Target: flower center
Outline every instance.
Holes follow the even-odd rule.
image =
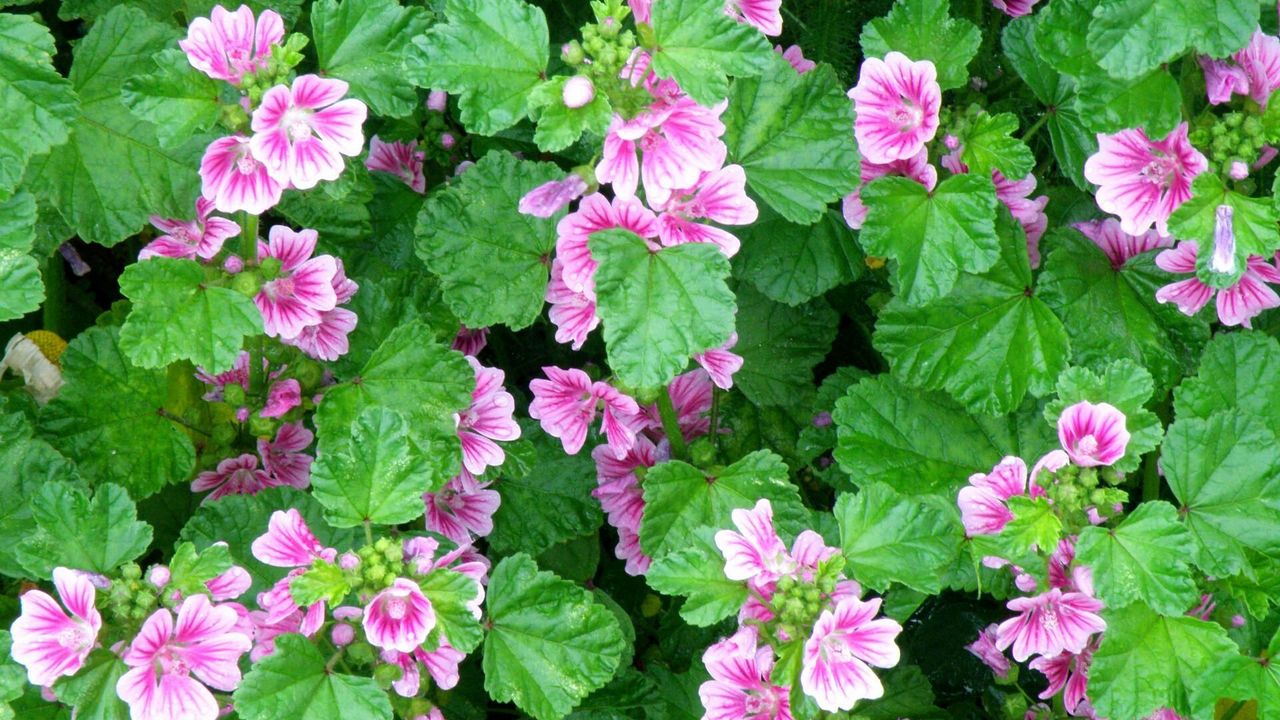
[[[401,620],[406,617],[408,610],[408,604],[403,598],[395,597],[390,597],[385,601],[384,610],[389,618],[396,620]]]
[[[1042,624],[1046,632],[1053,632],[1057,630],[1059,623],[1057,609],[1051,605],[1045,605],[1042,610]]]
[[[900,132],[908,132],[914,129],[920,125],[923,119],[923,113],[921,109],[906,98],[900,98],[901,102],[891,113],[891,120],[898,128]]]
[[[1162,155],[1152,159],[1139,173],[1142,178],[1149,183],[1166,189],[1172,184],[1174,177],[1180,170],[1180,165],[1174,156]]]
[[[60,631],[57,636],[57,642],[61,647],[78,651],[88,649],[92,643],[90,628],[82,621],[73,619],[73,625]]]
[[[162,675],[172,675],[185,676],[189,675],[190,670],[185,660],[178,655],[170,648],[166,648],[156,659]]]
[[[288,111],[282,119],[282,124],[286,129],[290,141],[297,142],[309,138],[313,132],[309,121],[311,113],[303,109],[294,108]]]
[[[241,153],[236,162],[237,171],[244,175],[249,175],[253,174],[257,171],[259,164],[248,151],[246,147]]]
[[[283,297],[285,298],[294,296],[295,290],[295,283],[291,276],[286,275],[265,283],[262,288],[269,298],[276,300]]]
[[[1088,434],[1078,440],[1076,444],[1077,453],[1092,457],[1097,451],[1098,447],[1098,443],[1094,435]]]
[[[650,129],[638,142],[641,150],[645,152],[649,152],[660,145],[664,139],[658,132]]]

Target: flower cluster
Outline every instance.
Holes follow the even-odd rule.
[[[740,629],[730,637],[709,647],[702,658],[711,678],[698,689],[705,709],[704,720],[727,720],[746,717],[776,719],[791,718],[791,687],[798,681],[803,692],[827,712],[851,711],[859,700],[880,698],[885,690],[871,667],[890,668],[898,664],[900,653],[894,641],[903,628],[895,621],[878,616],[881,604],[880,598],[863,599],[859,584],[842,576],[844,561],[838,550],[825,545],[820,535],[808,529],[800,534],[789,551],[774,529],[771,504],[762,498],[752,509],[733,510],[732,517],[736,530],[720,530],[714,540],[725,559],[725,575],[731,580],[745,582],[751,595],[739,614]],[[784,676],[777,658],[786,648],[798,648],[802,654],[797,677]]]

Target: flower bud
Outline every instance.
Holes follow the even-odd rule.
[[[357,569],[361,565],[360,557],[354,553],[350,552],[344,552],[339,558],[338,563],[339,567],[343,570],[349,571]]]
[[[379,686],[385,689],[390,687],[392,683],[400,680],[403,675],[403,671],[400,666],[391,664],[378,665],[373,674],[375,680]]]
[[[165,566],[161,565],[157,565],[152,567],[148,574],[148,581],[158,589],[162,589],[170,582],[170,570]]]
[[[344,647],[352,643],[355,637],[355,631],[350,625],[344,624],[335,624],[331,631],[331,639],[334,645],[338,647]]]
[[[231,282],[231,288],[236,291],[247,297],[252,297],[256,295],[261,287],[261,282],[255,273],[248,273],[240,272],[235,274]]]
[[[242,406],[237,409],[235,415],[237,421],[241,423],[247,422],[250,416],[248,408]]]
[[[561,58],[568,66],[576,66],[582,64],[585,59],[585,53],[581,45],[576,39],[572,41],[564,44],[561,49]]]
[[[447,107],[447,100],[448,96],[445,91],[437,90],[431,90],[428,95],[426,102],[426,108],[434,112],[442,113],[446,111]]]
[[[141,569],[136,563],[128,563],[122,567],[121,571],[124,578],[128,580],[136,580],[140,578],[142,574]]]
[[[1242,161],[1239,160],[1235,160],[1231,162],[1229,173],[1230,178],[1237,181],[1242,180],[1248,177],[1249,171],[1248,165]]]
[[[579,75],[571,78],[565,83],[562,94],[565,106],[572,109],[581,108],[593,101],[595,93],[594,86],[589,77]]]

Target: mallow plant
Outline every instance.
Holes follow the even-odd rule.
[[[207,0],[5,0],[0,22],[0,528],[0,720],[477,720],[490,717],[665,720],[970,719],[1245,720],[1280,716],[1280,378],[1279,8],[1256,0],[268,0],[233,6]]]

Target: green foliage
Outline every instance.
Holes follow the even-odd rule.
[[[1083,367],[1070,367],[1060,375],[1057,381],[1057,399],[1046,406],[1044,416],[1055,427],[1064,408],[1082,401],[1095,403],[1104,402],[1112,405],[1124,413],[1130,438],[1124,457],[1112,464],[1120,472],[1130,472],[1137,469],[1142,456],[1158,447],[1163,437],[1163,430],[1158,416],[1144,408],[1154,392],[1154,381],[1146,370],[1129,359],[1121,359],[1104,366],[1100,374]]]
[[[302,720],[327,720],[337,717],[350,717],[365,720],[392,720],[392,709],[387,696],[373,679],[334,672],[326,666],[326,659],[313,644],[301,635],[285,634],[275,638],[275,652],[257,663],[244,677],[233,697],[238,715],[245,720],[273,720],[286,717]]]
[[[77,116],[77,99],[70,83],[54,69],[52,59],[55,49],[54,38],[35,16],[5,13],[0,16],[0,107],[5,108],[7,118],[6,133],[0,134],[0,200],[8,199],[18,185],[29,160],[67,141],[71,128]]]
[[[183,596],[189,596],[206,590],[205,584],[230,569],[234,563],[227,545],[215,544],[205,548],[203,552],[197,552],[194,544],[189,541],[179,544],[169,562],[170,578],[169,587],[181,592]]]
[[[109,573],[123,563],[133,559],[145,552],[152,539],[152,528],[136,519],[136,508],[123,488],[109,483],[99,485],[92,496],[81,486],[63,482],[45,484],[30,500],[30,511],[38,530],[29,534],[18,547],[18,557],[22,565],[36,577],[49,578],[54,568],[59,566],[100,573]]]
[[[1174,406],[1178,419],[1198,418],[1206,419],[1218,410],[1238,409],[1243,413],[1262,420],[1273,433],[1280,433],[1280,406],[1270,379],[1280,375],[1280,345],[1276,339],[1261,333],[1226,333],[1215,336],[1204,349],[1196,375],[1184,380],[1174,392]]]
[[[1270,199],[1250,197],[1229,189],[1215,173],[1205,173],[1196,178],[1193,187],[1193,196],[1178,208],[1170,218],[1169,230],[1177,239],[1195,241],[1201,247],[1208,248],[1213,246],[1217,207],[1227,205],[1233,209],[1232,228],[1236,242],[1236,263],[1242,271],[1251,255],[1270,257],[1280,246],[1280,230],[1277,225],[1278,218],[1276,209]]]
[[[1098,6],[1088,27],[1087,42],[1102,69],[1114,77],[1129,78],[1140,76],[1175,58],[1191,47],[1214,57],[1224,57],[1246,45],[1258,22],[1259,4],[1250,0],[1119,0]]]
[[[154,55],[155,71],[130,78],[123,85],[122,99],[136,117],[154,125],[157,140],[163,148],[179,147],[193,137],[213,129],[220,117],[220,87],[218,82],[192,67],[184,51],[172,46]]]
[[[936,593],[942,589],[943,569],[955,562],[965,535],[953,499],[935,495],[916,495],[908,498],[882,482],[863,485],[859,493],[840,495],[835,508],[848,573],[865,586],[880,592],[887,590],[891,583],[899,583],[921,592]]]
[[[749,286],[739,286],[737,294],[739,316],[743,319],[738,325],[738,342],[732,351],[744,357],[743,368],[733,376],[735,385],[749,400],[758,405],[781,405],[793,407],[806,407],[814,397],[814,367],[828,354],[835,336],[837,316],[825,300],[817,299],[795,307],[773,302]]]
[[[813,225],[792,224],[766,207],[760,210],[760,219],[749,227],[736,230],[743,244],[735,260],[734,271],[736,277],[749,281],[768,298],[790,305],[798,305],[817,297],[838,286],[857,280],[864,272],[863,257],[851,231],[839,213],[829,210]],[[739,285],[738,294],[744,292]]]
[[[0,201],[0,322],[20,317],[38,308],[44,299],[44,286],[37,260],[30,254],[35,237],[36,206],[31,195],[25,192],[21,192],[4,201]]]
[[[1156,501],[1142,504],[1116,528],[1088,527],[1080,533],[1076,554],[1078,561],[1091,567],[1098,594],[1111,609],[1119,609],[1139,600],[1162,614],[1175,615],[1193,606],[1198,594],[1187,563],[1194,547],[1186,529],[1178,520],[1176,507],[1164,502]]]
[[[624,384],[634,388],[659,388],[684,369],[692,355],[725,344],[733,330],[735,309],[734,296],[725,283],[730,264],[717,246],[705,243],[692,243],[651,251],[644,240],[627,230],[611,230],[595,233],[589,243],[592,256],[599,264],[595,277],[599,315],[604,325],[604,336],[610,366]]]
[[[653,4],[651,20],[657,47],[653,54],[652,69],[661,77],[673,77],[690,97],[704,106],[712,106],[729,95],[728,76],[757,76],[764,72],[772,57],[771,46],[753,26],[736,22],[725,14],[720,0],[668,0]]]
[[[534,139],[540,149],[547,152],[558,152],[570,147],[585,131],[603,136],[614,113],[604,92],[596,92],[590,102],[580,108],[570,108],[563,101],[563,90],[569,76],[557,76],[534,87],[529,97],[529,113],[538,121]]]
[[[469,653],[479,646],[484,634],[480,623],[468,604],[477,604],[484,589],[473,579],[453,570],[437,569],[421,580],[419,584],[424,594],[431,603],[437,617],[438,627],[450,644],[461,652]]]
[[[366,102],[373,113],[388,117],[401,117],[411,114],[418,105],[417,93],[404,80],[401,60],[412,39],[422,33],[428,25],[427,14],[419,7],[402,7],[397,0],[317,0],[309,11],[319,68],[324,76],[344,80],[350,84],[351,95]]]
[[[670,552],[654,561],[645,576],[650,586],[665,594],[686,597],[680,608],[680,616],[689,624],[700,627],[712,626],[737,613],[747,599],[748,591],[744,582],[729,580],[724,573],[724,558],[712,539],[714,533],[710,527],[696,533],[690,545]]]
[[[971,173],[984,176],[990,175],[992,170],[998,170],[1009,179],[1022,179],[1034,168],[1035,159],[1029,147],[1014,135],[1019,127],[1017,117],[1011,113],[981,115],[965,137],[962,159],[968,166]]]
[[[74,465],[47,443],[33,436],[33,429],[22,414],[0,415],[0,467],[20,469],[20,471],[0,474],[0,497],[7,499],[0,506],[0,574],[21,578],[27,575],[20,563],[17,552],[19,542],[29,536],[34,522],[28,501],[46,485],[59,482],[78,483],[79,478]]]
[[[931,60],[937,69],[939,86],[944,90],[962,87],[968,80],[967,67],[981,45],[981,34],[976,26],[967,20],[950,18],[950,0],[897,0],[887,16],[870,22],[864,27],[861,38],[862,53],[868,57],[882,57],[891,51],[899,51],[913,60]]]
[[[89,655],[84,666],[75,676],[59,680],[55,685],[55,691],[60,701],[75,708],[75,718],[87,720],[128,720],[130,714],[129,707],[117,696],[116,687],[118,680],[130,669],[120,657],[106,649],[100,648]]]

